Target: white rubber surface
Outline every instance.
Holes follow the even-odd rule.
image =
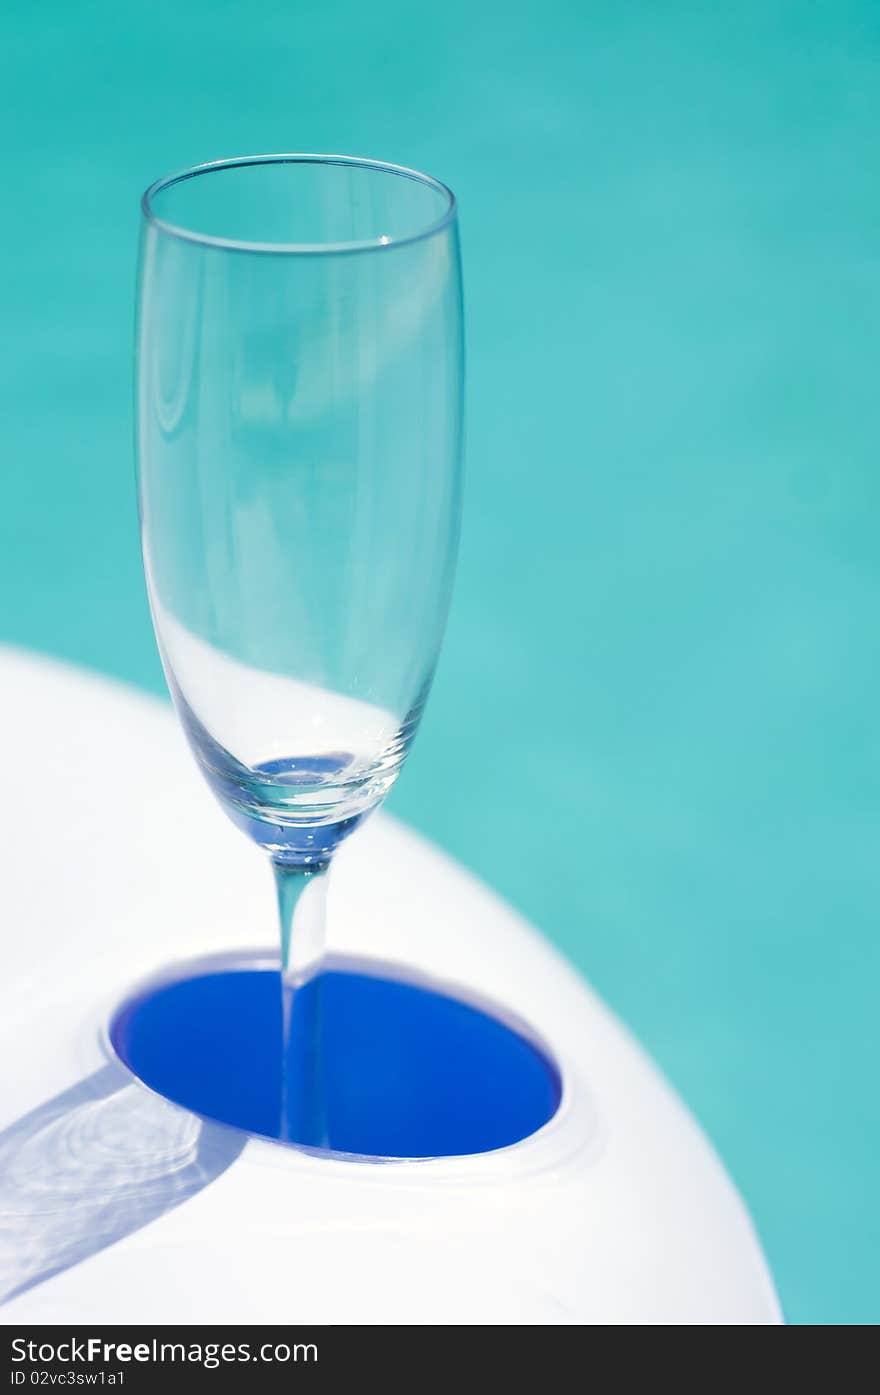
[[[506,905],[436,849],[388,817],[379,814],[342,847],[330,891],[331,948],[401,962],[495,999],[526,1019],[551,1043],[563,1070],[566,1093],[558,1116],[540,1133],[510,1149],[473,1158],[378,1165],[316,1158],[252,1139],[226,1171],[180,1205],[38,1282],[80,1221],[86,1250],[113,1211],[115,1185],[125,1188],[156,1166],[157,1128],[180,1149],[199,1124],[135,1084],[114,1095],[114,1126],[98,1128],[89,1102],[29,1134],[26,1156],[18,1132],[6,1133],[6,1172],[0,1171],[0,1290],[31,1284],[0,1309],[0,1320],[11,1322],[654,1323],[777,1323],[781,1317],[771,1281],[745,1209],[700,1130],[641,1050],[567,964]],[[272,946],[275,914],[270,875],[260,855],[226,820],[202,784],[169,709],[158,701],[69,667],[14,651],[0,651],[3,795],[0,807],[2,910],[0,998],[1,1130],[101,1070],[107,1059],[101,1033],[111,1008],[137,979],[174,960],[227,949]],[[101,1197],[88,1179],[102,1149]]]

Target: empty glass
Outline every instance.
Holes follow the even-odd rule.
[[[390,790],[413,739],[431,683],[450,597],[459,522],[462,419],[462,314],[456,206],[448,188],[408,169],[342,156],[278,155],[216,162],[157,181],[143,197],[138,340],[138,460],[144,562],[153,620],[169,687],[198,764],[230,817],[269,854],[275,868],[281,920],[281,957],[288,1026],[296,1009],[296,989],[320,970],[326,873],[337,845]],[[289,1135],[300,1142],[323,1143],[318,1061],[289,1086]],[[304,1040],[317,1039],[315,1024],[305,1024]]]

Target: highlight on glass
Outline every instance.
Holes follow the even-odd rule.
[[[463,368],[460,259],[455,199],[438,180],[401,167],[346,156],[276,155],[218,161],[159,180],[143,195],[137,342],[137,452],[144,566],[154,626],[170,692],[197,762],[228,816],[269,855],[277,882],[286,1031],[302,1039],[282,1108],[282,1129],[291,1141],[323,1147],[319,1050],[313,993],[299,998],[309,1021],[296,1018],[299,990],[321,972],[326,879],[336,848],[383,799],[399,774],[423,713],[442,639],[454,570],[460,514]]]

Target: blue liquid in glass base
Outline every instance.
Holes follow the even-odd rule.
[[[437,991],[405,981],[332,968],[297,991],[316,1000],[299,1004],[303,1018],[321,1021],[322,1072],[329,1150],[377,1157],[420,1158],[482,1153],[518,1142],[548,1122],[558,1108],[561,1092],[560,1076],[549,1059],[524,1036],[482,1010]],[[151,987],[122,1006],[111,1025],[111,1040],[119,1056],[138,1077],[155,1091],[201,1115],[274,1140],[299,1141],[282,1123],[281,999],[279,974],[265,967],[203,972]],[[297,1080],[296,1060],[288,1062],[289,1079]],[[295,1035],[288,1050],[300,1050]]]

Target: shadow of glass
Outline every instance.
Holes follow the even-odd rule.
[[[184,1202],[224,1171],[239,1154],[246,1140],[225,1127],[205,1122],[143,1089],[120,1066],[109,1065],[36,1109],[0,1133],[0,1304],[110,1245]]]

